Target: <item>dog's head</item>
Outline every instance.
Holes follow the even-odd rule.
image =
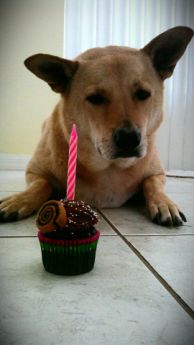
[[[74,121],[77,125],[80,136],[87,138],[88,142],[93,148],[93,158],[98,157],[110,164],[114,163],[121,166],[129,166],[146,155],[149,138],[160,125],[162,118],[163,81],[172,75],[175,65],[184,52],[193,35],[193,30],[186,27],[175,27],[158,36],[154,39],[141,50],[113,46],[91,49],[80,55],[73,61],[63,59],[53,56],[42,54],[38,54],[28,58],[25,62],[26,67],[39,77],[47,82],[54,91],[61,93],[64,100],[65,118],[69,130]]]

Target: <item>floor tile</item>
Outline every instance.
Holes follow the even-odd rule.
[[[19,221],[6,223],[0,223],[0,237],[4,236],[8,237],[23,236],[34,236],[37,234],[36,219],[36,215],[33,216]],[[105,220],[104,220],[100,214],[98,218],[99,220],[96,226],[97,230],[98,228],[102,235],[109,235],[113,236],[117,235],[115,233]]]
[[[135,237],[127,237],[128,239],[140,252],[168,283],[187,304],[194,310],[194,236],[193,235],[189,236],[161,236],[153,237],[155,236]]]
[[[6,223],[0,223],[0,237],[2,236],[6,236],[10,237],[15,236],[35,236],[37,232],[36,223],[36,215],[34,215],[26,219],[23,219],[19,221]],[[100,214],[98,216],[98,220],[97,227],[102,234],[107,235],[116,235],[114,231],[112,229]],[[12,192],[0,192],[0,199],[1,199],[8,196],[12,194]]]
[[[10,192],[20,191],[24,190],[26,185],[25,180],[25,173],[22,169],[21,171],[0,171],[0,191],[12,191]]]
[[[148,215],[145,205],[142,202],[141,204],[136,201],[134,203],[131,201],[122,207],[117,209],[106,209],[102,210],[103,214],[117,227],[118,227],[122,234],[129,234],[142,235],[151,234],[165,235],[172,234],[176,235],[185,234],[194,234],[194,192],[190,186],[194,186],[192,182],[185,181],[174,179],[177,181],[173,181],[173,188],[177,182],[179,186],[176,192],[172,188],[167,188],[167,192],[168,196],[177,204],[186,216],[187,222],[181,227],[172,228],[168,228],[161,226],[152,223]],[[181,193],[181,186],[181,185],[183,190]],[[168,192],[168,189],[172,190]]]
[[[36,236],[37,232],[36,223],[36,217],[34,214],[34,216],[24,219],[20,221],[4,223],[0,223],[0,237],[11,237],[30,236]]]
[[[102,212],[108,220],[110,220],[116,228],[118,228],[121,233],[125,235],[162,235],[167,235],[172,234],[177,235],[184,234],[194,234],[194,226],[193,197],[188,194],[187,199],[183,200],[183,196],[180,197],[177,193],[174,198],[173,197],[174,201],[182,205],[182,208],[187,218],[187,223],[180,227],[174,227],[170,228],[158,225],[152,222],[149,217],[145,206],[136,204],[135,205],[129,204],[117,209],[103,209]]]
[[[0,170],[0,191],[19,191],[24,189],[25,187],[25,171],[21,170],[16,171],[8,170],[9,171]],[[166,188],[167,192],[180,193],[189,193],[194,192],[194,178],[181,178],[167,177],[166,182]]]
[[[178,178],[168,177],[166,181],[166,188],[167,192],[180,193],[189,193],[193,192],[194,194],[194,178]]]
[[[59,277],[45,272],[42,266],[39,245],[36,238],[0,238],[0,273],[1,277],[0,292],[1,327],[0,340],[3,345],[62,345],[66,344],[71,345],[83,344],[88,345],[138,345],[143,344],[148,345],[191,345],[194,334],[193,321],[181,307],[145,267],[129,248],[117,236],[101,237],[99,242],[95,266],[93,271],[84,275],[72,277]]]
[[[124,206],[123,209],[111,210],[104,210],[105,215],[115,222],[116,226],[115,217],[119,222],[118,226],[124,234],[168,234],[169,230],[159,226],[156,226],[150,222],[146,209],[142,206],[138,207],[130,205],[130,208]],[[194,179],[186,178],[175,178],[171,177],[167,179],[167,190],[168,194],[175,202],[179,204],[186,216],[188,221],[184,227],[174,229],[170,229],[171,233],[178,234],[183,233],[194,233]],[[21,191],[25,189],[25,175],[24,171],[0,171],[0,198],[11,194],[14,192]],[[134,228],[134,222],[136,226]]]
[[[175,201],[182,211],[186,216],[187,220],[187,225],[194,227],[194,192],[191,191],[191,193],[170,193],[168,194],[171,199]]]

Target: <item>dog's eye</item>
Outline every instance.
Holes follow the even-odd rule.
[[[149,98],[151,95],[150,91],[148,91],[144,89],[139,89],[135,92],[135,96],[138,100],[143,101]]]
[[[92,94],[86,97],[86,100],[93,104],[98,105],[99,105],[107,103],[107,99],[102,95],[98,93],[94,93],[96,94]]]

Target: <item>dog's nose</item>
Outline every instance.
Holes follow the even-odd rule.
[[[132,128],[128,127],[123,127],[116,130],[113,135],[113,140],[116,145],[120,150],[129,151],[133,150],[138,147],[141,141],[141,134],[139,130],[137,129]]]

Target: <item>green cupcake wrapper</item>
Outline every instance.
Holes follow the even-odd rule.
[[[42,254],[42,259],[45,270],[52,273],[59,275],[76,275],[85,273],[91,271],[94,265],[95,261],[96,251],[98,240],[90,243],[77,245],[62,246],[54,244],[47,243],[40,241],[41,250]]]

